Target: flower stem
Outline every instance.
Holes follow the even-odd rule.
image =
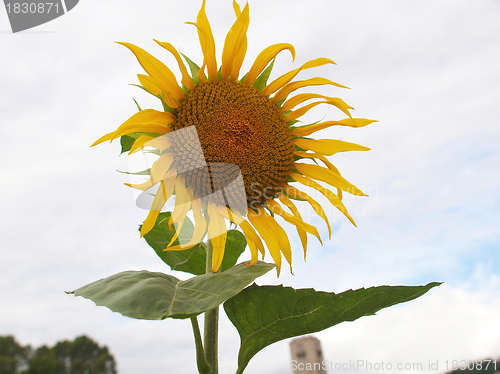
[[[218,374],[218,325],[219,307],[214,308],[205,312],[204,329],[204,343],[206,360],[210,366],[213,374]],[[208,240],[206,246],[207,251],[206,272],[208,275],[212,270],[212,246],[210,240]]]
[[[202,340],[198,322],[197,317],[190,317],[191,321],[195,340],[196,352],[196,357],[198,370],[200,374],[212,374],[212,371],[207,361],[204,353]]]

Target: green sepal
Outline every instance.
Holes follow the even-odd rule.
[[[318,120],[318,121],[308,124],[300,126],[290,126],[290,130],[292,131],[296,129],[301,129],[306,128],[313,125],[320,123],[323,120]],[[301,121],[297,121],[295,122],[299,122]]]
[[[164,112],[173,113],[174,113],[174,108],[172,108],[166,104],[161,95],[156,95],[157,99],[158,97],[161,102],[163,107]]]
[[[140,85],[135,84],[131,84],[131,85],[142,89],[153,96],[157,98],[161,101],[163,108],[164,112],[165,112],[173,113],[175,109],[169,106],[165,103],[161,94],[156,95],[152,93],[142,86]],[[139,110],[141,110],[140,107]]]
[[[363,316],[374,315],[378,310],[417,298],[441,283],[434,282],[423,286],[388,286],[372,287],[367,289],[349,290],[339,294],[316,291],[312,289],[294,289],[290,287],[276,286],[258,286],[254,284],[224,303],[224,308],[227,315],[237,329],[241,339],[237,374],[242,373],[251,358],[263,348],[273,343],[284,339],[320,331],[346,321],[352,321]]]
[[[287,193],[285,189],[282,189],[280,192],[284,194],[285,196],[291,200],[302,201],[308,201],[305,199],[301,198],[298,196],[293,196]],[[291,183],[296,182],[293,178],[289,177],[287,180],[287,184]]]
[[[130,150],[132,146],[135,141],[140,135],[135,136],[131,135],[124,135],[120,137],[121,150],[121,154],[130,151]]]
[[[98,306],[104,306],[127,317],[138,319],[155,320],[161,320],[167,318],[176,318],[181,319],[193,317],[208,310],[215,308],[226,300],[236,295],[255,279],[271,270],[276,265],[259,262],[252,266],[247,266],[239,264],[222,273],[212,273],[196,276],[183,281],[164,273],[144,271],[125,271],[86,285],[68,293],[83,297],[91,300]]]
[[[173,224],[171,230],[168,223],[171,215],[170,212],[159,213],[159,215],[152,230],[147,233],[144,237],[146,241],[155,251],[160,258],[173,270],[186,272],[196,275],[200,275],[205,273],[206,263],[206,254],[205,245],[200,243],[188,249],[179,251],[165,251],[175,233],[175,228]],[[224,256],[221,266],[221,271],[223,272],[235,265],[239,257],[244,251],[247,244],[245,236],[239,230],[228,230]],[[190,219],[186,217],[186,219],[179,234],[180,238],[187,242],[190,240],[194,231],[194,226]],[[172,245],[179,245],[179,240],[177,239]]]
[[[148,90],[144,87],[140,85],[136,84],[131,84],[129,85],[134,86],[139,88],[145,91],[151,95],[155,96],[156,97],[158,96],[156,95],[155,95]]]
[[[286,98],[283,99],[275,103],[275,105],[276,105],[281,108],[281,107],[286,100]]]
[[[273,59],[267,68],[257,77],[255,81],[251,86],[252,86],[262,91],[264,90],[267,84],[267,82],[272,71],[272,69],[274,65],[275,59]]]
[[[133,97],[132,99],[136,105],[138,109],[138,111],[142,111],[142,109],[138,103]]]
[[[120,173],[131,175],[150,175],[150,170],[152,169],[148,169],[137,172],[129,172],[117,170]]]
[[[242,85],[243,84],[248,74],[248,72],[246,73],[245,74],[239,81]]]
[[[135,133],[131,133],[120,137],[121,150],[121,154],[126,153],[124,152],[129,152],[136,139],[143,135],[147,135],[149,136],[156,137],[160,136],[160,134],[151,132],[139,132]]]
[[[297,152],[306,152],[308,151],[296,145],[294,145],[294,151]],[[302,139],[307,139],[309,138],[301,137],[299,138]]]
[[[161,151],[158,149],[150,149],[148,150],[144,150],[143,152],[145,153],[154,154],[158,156],[161,156]]]
[[[181,53],[181,54],[186,61],[190,69],[192,78],[195,85],[199,85],[200,82],[199,81],[198,76],[200,68],[200,67],[185,55]]]

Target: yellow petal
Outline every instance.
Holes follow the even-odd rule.
[[[172,143],[171,138],[170,136],[167,135],[163,136],[156,137],[144,145],[148,147],[153,147],[157,149],[162,153],[170,147]]]
[[[136,139],[131,148],[129,154],[132,154],[147,147],[152,147],[157,149],[161,152],[165,151],[166,149],[170,147],[171,143],[169,137],[165,136],[154,137],[146,135],[142,135]]]
[[[251,253],[251,258],[250,265],[255,264],[258,260],[258,249],[263,253],[264,249],[261,241],[257,234],[253,228],[248,222],[245,221],[240,224],[240,226],[247,240],[248,245]],[[263,258],[265,256],[262,254]]]
[[[278,275],[280,274],[281,262],[281,252],[279,246],[278,241],[275,235],[262,218],[260,214],[252,210],[249,210],[247,215],[248,219],[258,232],[261,237],[263,238],[272,257],[277,267],[277,271]]]
[[[188,23],[196,26],[197,27],[199,39],[202,50],[204,56],[203,65],[207,67],[208,75],[212,82],[217,80],[217,67],[215,47],[215,43],[210,24],[206,15],[205,8],[206,0],[203,0],[202,6],[198,14],[196,23],[188,22]],[[200,68],[200,72],[202,71]]]
[[[335,106],[343,112],[350,117],[352,117],[350,113],[349,112],[350,109],[355,109],[349,105],[342,100],[343,99],[332,97],[328,98],[325,98],[327,104]]]
[[[280,43],[268,47],[261,52],[257,57],[245,78],[244,84],[249,85],[253,84],[257,78],[271,61],[275,58],[278,53],[286,49],[290,51],[292,55],[293,59],[295,59],[295,51],[294,47],[290,44],[286,43]]]
[[[185,182],[184,177],[180,176],[175,179],[175,206],[170,218],[171,222],[175,225],[175,233],[171,240],[167,246],[169,247],[174,243],[182,229],[184,223],[188,213],[191,208],[192,192],[190,195],[189,189],[185,187]]]
[[[203,64],[200,69],[198,73],[197,79],[198,78],[200,84],[204,84],[205,82],[206,77],[204,72],[205,70],[206,65],[204,64]]]
[[[190,197],[187,189],[185,185],[184,177],[180,176],[176,178],[175,185],[175,204],[174,209],[171,216],[172,220],[176,225],[183,222],[188,212],[191,208],[191,202],[192,198]]]
[[[315,67],[322,66],[326,64],[336,64],[332,60],[325,58],[317,58],[319,59],[312,60],[307,62],[300,67],[281,76],[266,86],[263,92],[266,95],[270,95],[280,89],[287,84],[302,70]]]
[[[227,238],[227,231],[223,215],[220,215],[217,209],[213,203],[209,203],[208,206],[209,223],[208,226],[208,234],[212,247],[212,272],[217,272],[219,269],[222,262],[225,250],[225,246]]]
[[[194,217],[195,223],[193,235],[191,239],[188,243],[180,243],[179,245],[167,247],[164,251],[176,251],[188,249],[200,243],[205,235],[207,226],[206,221],[202,214],[201,205],[201,199],[196,199],[192,201],[192,209]],[[191,187],[187,189],[192,197],[192,189]]]
[[[161,180],[164,180],[167,172],[172,164],[174,159],[174,154],[170,153],[162,154],[159,159],[154,162],[151,168],[150,172],[151,178],[153,183],[157,183]]]
[[[281,201],[283,205],[287,206],[293,214],[294,216],[301,220],[302,220],[299,210],[297,208],[290,199],[289,199],[282,193],[278,195],[279,200]],[[306,258],[307,246],[307,232],[303,229],[297,226],[296,228],[303,248],[304,255],[304,259]]]
[[[159,181],[150,177],[146,182],[142,183],[133,184],[129,183],[124,183],[126,187],[127,186],[138,189],[139,190],[144,191],[148,190],[155,185]],[[163,179],[164,182],[166,182],[166,186],[168,186],[168,189],[172,188],[172,192],[173,191],[175,180],[176,175],[177,177],[177,173],[173,170],[169,170],[165,175]]]
[[[126,121],[113,132],[102,137],[91,145],[94,146],[108,140],[111,141],[124,135],[136,132],[156,132],[162,134],[164,134],[171,131],[169,124],[175,120],[175,116],[170,113],[162,112],[151,109],[146,109],[136,113]]]
[[[236,81],[239,75],[240,70],[246,54],[247,48],[247,39],[245,38],[242,43],[242,47],[239,50],[237,55],[235,55],[233,63],[233,71],[231,74],[230,80],[232,81]]]
[[[314,159],[315,158],[319,159],[333,172],[340,176],[341,176],[340,171],[330,162],[328,160],[325,156],[317,153],[311,152],[312,153],[304,152],[295,152],[294,155],[297,156]],[[342,198],[342,190],[339,188],[337,188],[337,194],[339,199],[341,200]]]
[[[230,76],[232,80],[238,79],[237,78],[246,53],[247,45],[247,37],[246,35],[250,21],[249,14],[249,7],[247,3],[242,12],[227,34],[225,41],[222,55],[221,74],[223,79],[227,80]]]
[[[153,95],[157,95],[161,94],[162,90],[159,84],[156,80],[149,76],[148,75],[138,74],[138,78],[142,86],[143,87]]]
[[[312,103],[291,112],[286,118],[287,121],[292,121],[304,115],[311,109],[317,105],[322,104],[327,104],[332,105],[338,108],[343,111],[347,116],[351,117],[349,110],[353,108],[346,104],[342,99],[338,98],[332,98],[324,96],[325,100]]]
[[[306,164],[298,163],[294,164],[298,172],[309,178],[317,180],[322,181],[349,193],[359,196],[367,196],[363,192],[333,171],[317,165]]]
[[[292,172],[291,177],[298,182],[306,186],[311,187],[317,190],[323,194],[330,202],[334,206],[346,216],[351,222],[355,227],[356,225],[354,221],[341,201],[335,194],[326,188],[322,186],[316,182],[298,174]]]
[[[334,154],[339,152],[354,151],[367,151],[371,149],[357,144],[356,144],[334,139],[308,139],[298,138],[293,140],[293,143],[300,148],[313,151],[325,155],[330,156]]]
[[[137,125],[132,128],[126,129],[122,129],[121,128],[122,132],[118,133],[116,131],[105,135],[92,144],[91,146],[94,146],[106,141],[111,141],[124,135],[137,132],[152,132],[160,134],[164,134],[170,131],[169,128],[161,125],[153,124],[143,124],[141,125]]]
[[[172,72],[167,66],[144,50],[130,43],[117,42],[120,44],[130,49],[134,54],[145,71],[159,84],[161,89],[168,92],[177,99],[180,100],[185,96],[178,84],[174,74]]]
[[[239,17],[241,13],[241,10],[239,4],[234,0],[233,1],[233,8],[235,12],[237,18],[238,17]]]
[[[302,229],[317,237],[322,245],[322,242],[317,229],[313,226],[305,222],[301,219],[284,211],[284,210],[279,204],[272,200],[267,200],[266,202],[267,206],[271,212],[280,216],[289,223],[294,225],[298,228]]]
[[[201,199],[197,199],[192,201],[192,209],[194,217],[195,222],[195,226],[192,239],[190,243],[196,244],[201,242],[206,232],[206,221],[202,214]]]
[[[251,225],[246,221],[237,213],[231,212],[229,208],[220,207],[219,210],[222,216],[230,221],[239,225],[243,232],[247,241],[251,254],[251,260],[249,266],[255,264],[258,260],[258,250],[260,250],[264,259],[264,247],[259,237]]]
[[[130,149],[129,154],[130,155],[136,152],[145,148],[145,144],[149,142],[154,139],[156,138],[151,136],[145,135],[140,135],[134,142]]]
[[[326,96],[320,94],[314,93],[303,93],[295,96],[286,100],[281,107],[281,109],[285,112],[291,110],[298,105],[304,102],[305,101],[315,98],[325,98]]]
[[[298,89],[309,86],[322,85],[331,85],[343,88],[349,88],[332,81],[325,78],[318,77],[316,78],[311,78],[306,80],[293,82],[286,85],[276,93],[276,95],[270,100],[273,102],[278,102],[284,99],[292,92]]]
[[[230,211],[229,208],[222,208],[221,206],[220,212],[226,219],[240,226],[247,240],[252,256],[250,266],[257,262],[258,257],[257,248],[261,253],[263,259],[265,254],[264,246],[260,238],[253,227],[237,212]]]
[[[177,100],[171,95],[167,92],[166,91],[162,91],[162,98],[165,103],[166,104],[171,108],[177,108],[180,104],[178,100]]]
[[[162,42],[155,40],[158,44],[170,52],[175,58],[177,62],[182,75],[182,78],[181,83],[187,88],[191,90],[195,88],[195,86],[191,77],[188,72],[186,67],[183,62],[179,53],[171,44],[166,42]]]
[[[172,185],[172,189],[177,174],[175,170],[169,170],[173,160],[173,154],[164,154],[159,159],[154,162],[150,172],[151,177],[147,181],[140,184],[135,184],[125,183],[127,186],[145,191],[152,187],[156,184],[162,180],[167,182],[168,186]]]
[[[258,205],[258,210],[260,214],[260,217],[269,228],[274,234],[277,240],[278,244],[280,250],[283,254],[290,266],[290,271],[292,274],[292,268],[291,264],[292,260],[292,256],[290,243],[287,235],[284,229],[277,223],[275,219],[266,212],[265,209]]]
[[[321,205],[308,195],[304,192],[299,190],[292,186],[289,185],[284,187],[284,189],[288,196],[305,200],[310,204],[318,215],[323,218],[327,225],[329,232],[329,237],[331,240],[331,228],[329,222],[325,213]]]
[[[336,173],[340,176],[341,175],[339,170],[330,162],[328,160],[324,155],[312,152],[311,153],[307,152],[295,152],[294,155],[306,158],[312,158],[310,159],[316,158],[320,159],[329,169]]]
[[[343,120],[337,121],[328,121],[311,125],[304,126],[296,128],[292,131],[292,135],[299,136],[307,136],[317,131],[336,125],[354,127],[362,127],[374,122],[378,122],[376,120],[372,120],[359,118],[348,118]]]
[[[299,118],[304,115],[311,109],[316,106],[320,104],[329,103],[326,101],[319,101],[304,106],[298,109],[293,111],[286,116],[286,120],[287,122],[297,120],[295,119]]]
[[[327,103],[324,101],[319,101],[307,105],[291,112],[285,117],[287,122],[297,120],[295,119],[299,118],[304,115],[311,109],[316,106],[323,103]]]
[[[150,178],[145,182],[138,184],[124,183],[126,186],[144,191],[148,190],[149,189],[155,185],[155,183],[152,183],[152,179]]]
[[[153,228],[157,218],[166,201],[167,201],[170,196],[172,192],[168,190],[169,186],[168,186],[162,181],[155,196],[151,209],[146,219],[141,228],[140,235],[142,237],[145,235]]]

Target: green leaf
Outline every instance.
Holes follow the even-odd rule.
[[[366,289],[351,290],[338,294],[316,291],[312,289],[296,289],[280,286],[264,286],[260,287],[254,284],[224,303],[224,308],[229,318],[238,331],[241,339],[241,343],[238,360],[238,373],[242,373],[251,358],[263,348],[275,342],[288,338],[320,331],[345,321],[352,321],[360,317],[374,314],[381,309],[417,298],[441,283],[430,283],[425,286],[389,286],[373,287]]]
[[[242,253],[244,252],[247,245],[246,239],[243,233],[237,230],[227,230],[227,238],[225,247],[225,251],[223,259],[221,266],[221,271],[223,272],[235,265],[239,258]]]
[[[200,243],[189,249],[178,251],[164,251],[167,247],[175,233],[174,226],[170,229],[168,224],[171,212],[160,213],[156,221],[154,228],[148,233],[144,237],[147,242],[155,251],[162,260],[174,270],[186,272],[196,275],[200,275],[205,273],[206,263],[206,252],[203,244]],[[237,260],[244,251],[246,246],[246,240],[244,235],[240,232],[236,230],[228,230],[225,251],[223,261],[221,267],[221,271],[225,271],[236,264]],[[187,242],[192,237],[194,230],[193,224],[187,217],[179,236]],[[172,245],[178,245],[180,241],[176,240]]]
[[[228,299],[236,295],[258,277],[274,268],[274,264],[259,262],[254,265],[248,267],[243,264],[239,264],[222,273],[212,273],[196,276],[184,281],[163,273],[144,271],[125,271],[89,284],[69,293],[92,300],[97,305],[106,307],[125,316],[138,319],[157,320],[168,318],[189,318],[216,307]]]
[[[164,251],[167,247],[175,233],[175,229],[173,225],[171,231],[169,227],[170,212],[160,213],[152,230],[143,237],[149,245],[153,248],[158,256],[173,270],[181,271],[197,275],[205,274],[206,262],[206,252],[203,244],[200,243],[189,249],[178,251]],[[189,238],[189,234],[193,235],[194,227],[191,221],[187,218],[184,223],[179,237]],[[180,240],[176,240],[172,245],[178,245]],[[141,229],[142,225],[138,228]]]
[[[252,86],[262,91],[264,90],[267,84],[267,82],[273,68],[275,59],[273,59],[269,66],[258,76]]]

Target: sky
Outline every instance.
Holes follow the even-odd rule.
[[[365,198],[346,195],[344,199],[358,227],[330,208],[325,208],[332,220],[333,236],[321,246],[311,238],[306,263],[294,228],[288,226],[293,249],[293,276],[284,268],[279,278],[272,272],[258,279],[257,284],[275,284],[333,292],[382,285],[419,285],[434,281],[445,282],[420,298],[314,334],[321,341],[325,359],[335,364],[352,362],[404,364],[408,368],[392,371],[406,373],[440,373],[449,371],[452,361],[500,357],[500,251],[500,164],[498,111],[500,98],[500,2],[492,0],[309,0],[251,0],[247,55],[242,71],[247,71],[260,51],[273,43],[293,43],[297,53],[294,63],[287,52],[278,55],[272,77],[278,76],[313,58],[327,57],[338,63],[300,73],[300,79],[321,75],[352,88],[317,88],[316,92],[340,97],[355,108],[353,116],[379,120],[366,128],[333,128],[316,133],[318,138],[340,139],[372,148],[369,152],[346,152],[330,158],[344,176],[371,196]],[[113,130],[137,110],[132,97],[144,108],[160,109],[157,102],[132,85],[143,71],[131,53],[114,41],[127,41],[142,47],[177,70],[175,61],[152,40],[168,41],[198,63],[202,57],[195,28],[184,21],[194,21],[202,1],[123,1],[116,3],[84,0],[64,16],[36,28],[12,34],[6,12],[0,9],[0,189],[0,335],[15,335],[20,344],[50,344],[84,334],[108,347],[117,360],[119,374],[196,373],[190,322],[181,320],[143,321],[130,319],[64,292],[124,270],[162,271],[185,279],[184,273],[173,274],[139,236],[137,229],[148,213],[137,207],[126,176],[115,171],[128,168],[126,156],[119,157],[119,143],[89,147],[97,138]],[[291,374],[289,340],[270,345],[251,360],[246,374]],[[206,0],[220,59],[224,38],[234,19],[231,0]],[[239,336],[222,311],[220,338],[220,373],[235,372]],[[319,106],[304,116],[304,122],[345,118],[337,109]],[[324,239],[328,235],[324,222],[303,205],[303,216],[316,226]],[[360,366],[355,373],[377,372]],[[414,371],[413,363],[423,366]]]

